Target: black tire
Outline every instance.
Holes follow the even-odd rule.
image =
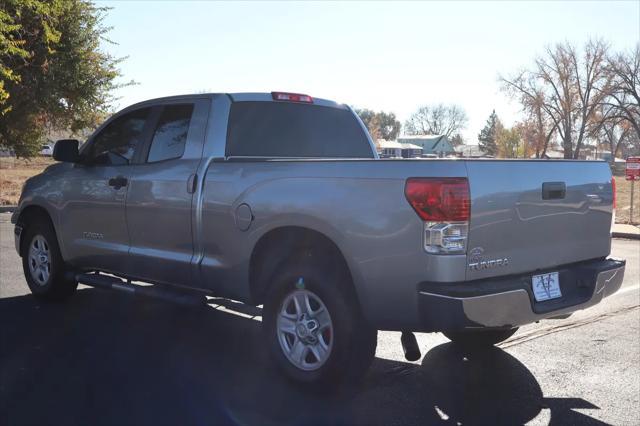
[[[267,293],[263,314],[263,328],[265,340],[275,363],[288,378],[299,384],[312,384],[311,390],[325,390],[343,384],[354,384],[362,378],[374,359],[377,342],[377,330],[370,326],[362,316],[351,286],[350,277],[333,263],[329,261],[325,262],[308,255],[285,262],[274,275]],[[303,370],[290,361],[286,354],[278,332],[278,319],[283,307],[283,303],[289,295],[298,290],[303,290],[318,297],[329,313],[332,325],[331,348],[325,362],[319,368],[312,370]]]
[[[68,299],[75,291],[77,287],[77,281],[67,274],[68,270],[61,255],[55,232],[49,221],[44,219],[35,219],[27,224],[23,235],[21,249],[23,269],[26,281],[33,295],[40,300],[53,301],[62,301]],[[39,280],[45,276],[33,273],[30,268],[30,263],[34,260],[30,256],[30,252],[33,242],[36,237],[41,238],[48,253],[48,278]]]
[[[490,329],[470,330],[451,332],[443,332],[444,335],[455,344],[468,349],[481,349],[490,347],[507,339],[516,333],[519,328],[506,329]]]

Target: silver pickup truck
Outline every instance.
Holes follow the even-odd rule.
[[[401,340],[408,360],[420,355],[413,332],[442,332],[461,348],[476,349],[507,339],[522,325],[548,318],[559,318],[591,306],[618,290],[623,280],[625,261],[610,259],[612,212],[615,203],[612,177],[607,163],[582,161],[420,159],[416,160],[380,160],[365,126],[348,106],[299,94],[275,92],[259,94],[203,94],[156,99],[133,105],[112,116],[80,147],[77,140],[63,140],[56,143],[53,157],[60,162],[27,181],[12,221],[27,283],[35,297],[50,300],[67,299],[80,283],[154,295],[212,295],[261,306],[266,347],[284,373],[296,381],[321,386],[359,378],[375,356],[377,330],[403,331]]]

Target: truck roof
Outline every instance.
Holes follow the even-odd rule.
[[[178,101],[186,101],[201,98],[212,98],[218,96],[228,96],[233,102],[244,102],[248,101],[261,102],[275,102],[273,98],[272,92],[240,92],[236,93],[200,93],[186,94],[155,98],[146,100],[130,105],[122,110],[126,110],[148,105],[160,103],[170,103]],[[313,101],[313,105],[317,105],[344,109],[348,108],[346,104],[341,104],[331,100],[320,98],[312,97]]]

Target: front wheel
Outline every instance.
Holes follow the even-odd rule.
[[[469,330],[453,332],[443,332],[444,335],[455,344],[468,349],[480,349],[490,347],[507,339],[513,335],[518,330],[517,326],[516,328],[506,329],[489,329]]]
[[[274,360],[287,377],[298,383],[314,385],[323,388],[345,382],[353,382],[364,375],[374,358],[377,341],[377,331],[366,323],[353,296],[349,290],[350,283],[344,274],[332,273],[331,269],[313,262],[308,258],[290,262],[281,267],[270,287],[265,304],[263,325],[266,340]]]
[[[38,299],[59,301],[67,299],[74,293],[77,287],[77,282],[65,274],[67,268],[62,258],[53,227],[45,221],[34,221],[26,226],[21,249],[23,268],[26,281],[33,295]]]

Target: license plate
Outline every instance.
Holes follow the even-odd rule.
[[[554,299],[562,297],[559,281],[559,276],[558,272],[554,272],[532,276],[532,287],[535,299],[538,302]]]

